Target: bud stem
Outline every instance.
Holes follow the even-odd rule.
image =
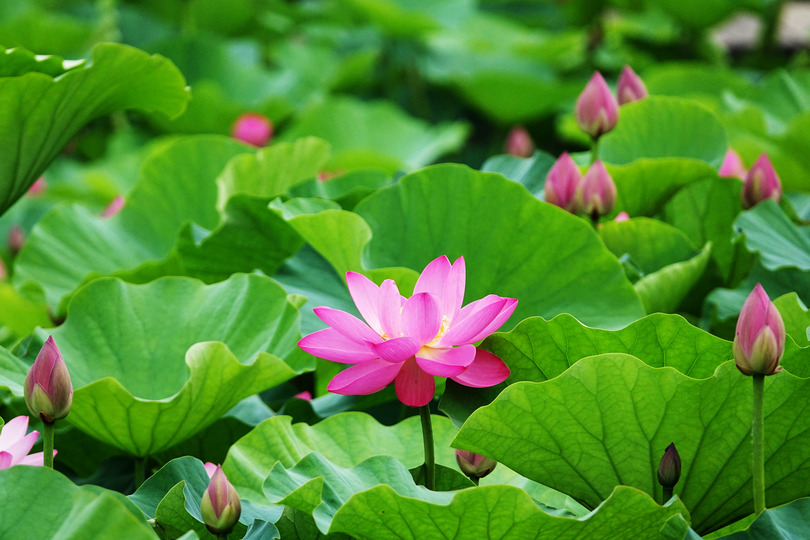
[[[220,533],[218,534],[217,535],[217,539],[220,540],[226,540],[228,535],[227,533]]]
[[[135,472],[134,470],[135,482],[135,487],[136,491],[144,482],[146,477],[146,463],[149,457],[137,457],[136,455],[134,462]]]
[[[434,445],[429,404],[419,408],[424,446],[425,466],[425,487],[431,490],[435,490],[435,466]]]
[[[53,460],[54,438],[54,422],[43,422],[43,448],[44,466],[47,468],[53,469]]]
[[[662,505],[666,504],[672,497],[673,495],[673,487],[663,487],[663,489]]]
[[[592,138],[591,157],[591,166],[599,159],[599,138]]]
[[[752,428],[752,461],[754,511],[757,516],[765,509],[765,486],[764,463],[764,416],[763,412],[764,394],[764,374],[753,374],[753,405]]]

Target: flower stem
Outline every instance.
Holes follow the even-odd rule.
[[[54,438],[54,422],[43,422],[43,446],[44,466],[53,469],[53,460]]]
[[[145,456],[143,457],[135,457],[135,488],[136,490],[144,483],[146,475],[146,463],[149,458]]]
[[[673,487],[663,487],[663,490],[662,505],[666,504],[672,497],[673,495]]]
[[[591,157],[591,165],[596,162],[599,158],[599,138],[592,138]]]
[[[435,465],[434,446],[430,410],[429,405],[425,405],[419,408],[424,446],[425,466],[425,487],[431,490],[435,490]]]
[[[764,394],[764,374],[753,374],[753,405],[752,428],[752,455],[753,493],[755,514],[758,515],[765,509],[765,486],[764,463],[764,416],[763,412]]]

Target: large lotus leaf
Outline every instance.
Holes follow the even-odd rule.
[[[417,467],[424,462],[421,425],[418,417],[411,417],[393,426],[384,426],[367,414],[358,412],[346,412],[329,417],[312,426],[303,423],[291,424],[291,418],[286,416],[275,416],[261,423],[248,434],[233,445],[223,466],[228,478],[247,497],[256,502],[263,501],[262,483],[277,462],[286,468],[291,468],[308,454],[318,452],[339,466],[351,467],[372,456],[381,455],[393,456],[407,468]],[[433,416],[433,426],[437,463],[449,466],[455,465],[454,453],[449,444],[456,431],[445,417]]]
[[[810,313],[796,293],[789,293],[774,300],[775,305],[779,311],[783,319],[787,334],[793,338],[798,345],[806,347],[810,345],[810,338],[807,331],[810,326]]]
[[[599,539],[606,538],[659,538],[659,531],[666,526],[676,539],[688,529],[688,513],[680,501],[675,500],[663,507],[656,504],[645,493],[620,485],[607,500],[589,516],[578,519],[550,515],[539,508],[525,492],[511,486],[499,485],[486,486],[456,492],[451,499],[437,503],[404,496],[388,485],[380,485],[354,495],[341,507],[333,518],[331,530],[346,532],[363,539],[478,538],[565,540],[579,538]]]
[[[317,177],[297,185],[290,189],[290,194],[295,197],[318,197],[333,200],[339,203],[342,208],[352,210],[357,203],[371,193],[393,182],[391,177],[382,171],[373,169],[366,169],[353,171],[330,178]]]
[[[510,179],[523,184],[534,196],[540,196],[543,191],[547,174],[556,161],[554,157],[542,151],[536,151],[531,158],[522,158],[510,155],[499,155],[489,158],[481,167],[481,172],[492,172],[499,173]]]
[[[697,159],[668,157],[652,159],[641,158],[625,165],[609,165],[607,169],[616,184],[617,192],[617,202],[616,211],[625,211],[632,217],[654,215],[669,198],[684,186],[704,178],[716,178],[716,171],[710,164]]]
[[[94,486],[77,486],[62,474],[43,467],[16,466],[0,471],[0,485],[5,486],[0,492],[0,501],[3,511],[0,515],[0,536],[5,540],[28,540],[34,538],[58,540],[75,540],[91,538],[119,538],[152,540],[157,538],[141,512],[124,497],[118,493]]]
[[[288,302],[284,290],[267,277],[253,275],[235,275],[226,282],[209,286],[189,278],[164,278],[146,285],[130,285],[115,279],[99,279],[81,289],[71,302],[67,322],[51,332],[69,367],[75,391],[69,422],[96,438],[134,455],[145,456],[176,444],[212,423],[245,397],[278,384],[296,375],[296,371],[281,359],[293,353],[298,336],[298,309]]]
[[[0,128],[2,147],[16,150],[8,154],[0,166],[0,215],[21,197],[75,134],[92,119],[123,109],[137,109],[149,112],[160,112],[167,116],[176,116],[182,112],[189,97],[182,74],[167,60],[121,44],[103,43],[93,47],[90,62],[76,65],[63,64],[64,72],[54,73],[52,60],[43,60],[50,68],[21,74],[19,68],[21,63],[30,65],[30,53],[19,48],[4,54],[7,59],[0,67],[0,93],[4,96],[0,112]],[[24,58],[20,63],[8,58],[16,56]]]
[[[685,233],[670,225],[657,220],[642,217],[620,222],[606,222],[599,230],[599,234],[605,244],[612,253],[621,260],[623,256],[629,257],[629,261],[643,276],[654,272],[669,265],[691,258],[696,253],[696,247]]]
[[[200,502],[210,480],[200,460],[190,457],[183,457],[171,461],[146,480],[129,498],[135,504],[166,533],[175,537],[193,529],[202,539],[208,537],[200,509]],[[275,508],[254,506],[248,501],[242,501],[239,520],[229,538],[273,538],[279,535],[272,523],[279,519],[282,510],[279,506]],[[268,536],[252,536],[250,530],[260,528]]]
[[[748,98],[764,113],[769,131],[773,133],[781,132],[796,117],[810,109],[810,92],[807,87],[810,82],[810,72],[805,70],[791,73],[781,69],[773,72],[764,81]]]
[[[30,366],[20,360],[3,347],[0,347],[0,388],[6,388],[13,394],[19,396],[23,396],[23,383]]]
[[[538,382],[557,377],[582,358],[605,353],[626,353],[636,357],[653,367],[669,366],[693,378],[706,378],[711,376],[719,365],[732,357],[731,343],[710,334],[691,325],[679,315],[655,314],[643,318],[620,330],[608,331],[584,326],[571,316],[562,314],[549,321],[536,317],[524,320],[509,332],[492,334],[482,345],[503,359],[512,371],[507,382],[530,381]]]
[[[490,456],[531,479],[563,491],[594,508],[618,485],[635,486],[660,501],[662,494],[655,475],[664,449],[674,441],[681,457],[682,473],[675,490],[691,513],[693,527],[702,535],[748,515],[753,507],[750,463],[751,379],[741,375],[732,362],[722,364],[711,378],[694,380],[670,368],[653,368],[629,355],[611,354],[582,359],[559,377],[540,383],[524,382],[511,385],[493,403],[473,413],[452,444]],[[765,416],[766,442],[765,446],[767,502],[771,507],[807,495],[810,477],[810,440],[810,381],[784,373],[766,380]]]
[[[713,113],[692,101],[669,97],[651,97],[625,105],[621,108],[619,122],[613,130],[602,137],[599,142],[599,157],[608,164],[628,164],[640,158],[659,158],[672,157],[691,158],[704,161],[716,168],[720,167],[727,149],[725,130]]]
[[[673,196],[665,205],[662,212],[664,220],[681,230],[697,245],[712,244],[712,257],[724,281],[729,284],[736,283],[750,271],[753,260],[741,240],[735,237],[734,222],[741,210],[740,193],[743,184],[738,179],[722,178],[713,178],[688,185]]]
[[[731,91],[737,94],[743,94],[750,91],[752,85],[737,72],[717,65],[699,64],[692,62],[667,62],[649,66],[640,73],[650,93],[657,96],[661,95],[708,99],[718,102],[724,93]]]
[[[0,282],[0,304],[3,308],[0,312],[0,326],[6,326],[17,336],[27,336],[38,326],[48,327],[52,324],[42,293],[28,288],[17,289],[7,282]]]
[[[667,313],[676,311],[703,275],[710,260],[711,250],[711,245],[707,244],[698,254],[687,260],[671,264],[650,274],[645,275],[635,283],[635,287],[641,299],[647,313],[663,312]]]
[[[343,532],[358,538],[559,538],[590,537],[599,530],[599,539],[615,534],[645,537],[658,532],[668,519],[687,513],[682,504],[677,500],[665,507],[659,506],[646,495],[632,488],[621,487],[594,513],[581,519],[553,516],[541,510],[526,492],[514,486],[494,485],[451,492],[435,492],[416,485],[403,465],[389,456],[372,457],[351,469],[339,467],[318,454],[310,454],[289,471],[279,464],[272,470],[265,483],[265,492],[270,497],[312,515],[321,532]],[[688,527],[686,520],[680,520],[680,527],[684,533]],[[616,532],[605,535],[612,525]]]
[[[717,540],[801,540],[807,536],[807,532],[810,528],[810,499],[802,498],[780,507],[767,509],[761,514],[744,530],[727,535],[718,537]]]
[[[732,14],[737,7],[733,0],[716,0],[707,5],[699,0],[662,0],[657,5],[663,9],[685,25],[692,28],[699,29],[707,28],[717,23]]]
[[[451,26],[471,12],[474,5],[470,0],[456,0],[438,3],[424,0],[351,0],[346,3],[346,7],[382,29],[388,34],[396,36],[417,36],[426,32],[446,26]]]
[[[758,252],[761,256],[761,262],[764,267],[771,270],[777,270],[781,268],[795,268],[805,271],[810,270],[810,229],[806,226],[797,226],[792,223],[775,201],[767,200],[740,214],[734,224],[736,228],[745,234],[745,241],[749,250],[753,252]]]
[[[619,327],[643,316],[640,302],[616,259],[605,247],[588,223],[554,206],[537,200],[524,187],[495,174],[478,172],[459,165],[438,165],[407,175],[396,184],[372,194],[356,207],[356,211],[367,223],[372,235],[363,258],[371,268],[406,267],[420,272],[428,262],[445,253],[451,259],[464,255],[467,269],[467,300],[476,299],[492,293],[520,299],[513,318],[517,320],[533,315],[551,316],[566,312],[592,326]]]
[[[39,283],[45,291],[48,302],[53,310],[90,275],[108,275],[120,270],[133,269],[147,262],[166,258],[174,245],[176,236],[184,223],[191,221],[212,230],[219,223],[219,214],[216,209],[217,192],[215,179],[232,157],[249,150],[243,145],[222,137],[197,137],[176,140],[155,150],[144,162],[140,179],[126,199],[126,204],[119,214],[109,219],[100,218],[77,206],[57,206],[42,219],[29,238],[15,263],[14,284],[19,285],[31,280]]]
[[[409,116],[391,103],[385,102],[366,103],[352,98],[345,97],[329,99],[304,111],[284,133],[280,140],[291,141],[304,136],[313,135],[328,141],[333,147],[333,155],[326,167],[331,170],[366,168],[379,168],[392,174],[399,169],[416,169],[432,163],[440,156],[459,149],[465,141],[468,129],[464,123],[448,123],[431,126],[425,122]]]

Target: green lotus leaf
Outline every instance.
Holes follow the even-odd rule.
[[[325,199],[336,200],[344,210],[352,210],[360,200],[377,190],[392,183],[390,176],[379,170],[370,169],[353,171],[325,180],[317,178],[299,184],[290,189],[291,195],[295,197],[319,197]]]
[[[696,247],[686,235],[678,229],[660,221],[647,218],[635,218],[622,222],[606,222],[599,230],[599,234],[605,244],[614,255],[621,260],[629,258],[628,262],[644,276],[672,264],[683,261],[695,255]]]
[[[777,270],[781,268],[796,268],[803,271],[810,271],[810,231],[807,226],[797,226],[792,223],[775,201],[767,200],[740,214],[734,224],[735,228],[742,231],[745,235],[745,241],[749,251],[760,253],[762,265],[769,270]]]
[[[664,449],[674,441],[683,464],[680,480],[674,490],[691,514],[693,528],[702,535],[750,514],[753,508],[750,461],[751,378],[742,376],[731,361],[720,366],[711,378],[694,380],[670,368],[652,368],[631,355],[605,354],[581,360],[557,378],[540,383],[524,382],[511,385],[491,404],[475,412],[464,425],[452,445],[487,455],[533,480],[564,491],[594,509],[618,485],[634,486],[660,501],[663,494],[655,476]],[[767,505],[774,506],[808,495],[810,422],[810,381],[783,372],[777,377],[767,377],[765,405]]]
[[[420,272],[432,259],[444,254],[452,259],[464,255],[467,269],[467,299],[476,299],[492,293],[520,299],[513,321],[533,315],[552,316],[565,312],[592,326],[620,327],[643,316],[639,299],[614,256],[608,252],[588,223],[554,206],[537,200],[521,186],[496,174],[478,172],[460,165],[437,165],[405,176],[395,185],[378,191],[362,201],[355,210],[371,230],[371,239],[363,253],[363,261],[371,268],[404,267]]]
[[[797,344],[803,347],[810,346],[810,337],[807,330],[810,326],[810,310],[807,309],[797,294],[794,292],[779,297],[774,300],[774,303],[781,315],[785,324],[786,332]]]
[[[404,465],[405,469],[417,467],[424,462],[423,446],[421,436],[421,426],[418,416],[411,417],[393,426],[384,426],[367,414],[358,412],[346,412],[329,417],[312,426],[302,423],[292,425],[290,417],[276,416],[264,421],[232,446],[222,468],[229,479],[244,495],[255,503],[265,500],[262,487],[266,477],[277,463],[289,469],[310,453],[319,452],[327,459],[339,466],[351,467],[370,457],[380,455],[392,456]],[[433,425],[437,463],[455,467],[454,452],[449,443],[456,431],[446,417],[433,416]]]
[[[711,245],[707,244],[697,255],[685,261],[671,264],[650,274],[644,276],[635,283],[635,287],[648,313],[661,312],[667,313],[676,311],[703,275],[710,260],[711,250]]]
[[[483,346],[503,359],[510,367],[511,375],[507,382],[530,381],[538,382],[557,377],[582,358],[607,353],[623,353],[633,355],[653,367],[669,366],[691,377],[698,378],[709,378],[718,366],[732,357],[731,343],[692,326],[679,315],[655,314],[647,316],[620,330],[606,331],[585,326],[569,315],[562,314],[549,321],[536,317],[524,320],[509,332],[494,334],[485,340]]]
[[[21,57],[20,60],[6,59],[0,67],[0,92],[4,97],[0,112],[0,130],[2,147],[17,149],[0,166],[0,215],[22,196],[76,133],[91,120],[121,109],[137,109],[147,112],[158,112],[168,116],[177,116],[184,110],[189,94],[182,75],[171,62],[160,56],[152,56],[122,44],[100,43],[92,49],[90,62],[74,65],[64,63],[61,74],[54,69],[55,62],[34,60],[42,69],[21,73],[21,66],[32,67],[30,52],[17,48],[2,56]]]
[[[201,461],[191,457],[183,457],[171,461],[146,480],[129,499],[138,506],[149,519],[153,519],[165,534],[176,537],[191,529],[202,538],[206,538],[208,534],[200,510],[200,502],[210,480]],[[282,511],[280,507],[258,507],[247,501],[241,501],[241,514],[237,524],[229,537],[238,538],[278,538],[278,532],[272,524],[279,519]],[[250,529],[262,528],[262,532],[269,536],[245,536],[253,534]]]
[[[409,116],[389,102],[366,103],[352,98],[345,97],[329,99],[304,111],[284,133],[279,140],[292,141],[303,136],[317,136],[332,144],[333,155],[325,167],[330,170],[347,170],[361,168],[378,168],[392,174],[399,169],[413,170],[431,164],[442,155],[459,149],[465,141],[468,129],[464,123],[448,123],[431,126],[425,122]]]
[[[68,365],[75,390],[69,421],[84,432],[121,450],[137,456],[146,456],[176,444],[209,425],[244,398],[288,380],[307,367],[296,360],[295,369],[280,358],[290,358],[291,364],[298,353],[298,309],[289,302],[283,289],[267,277],[255,275],[235,275],[226,282],[208,286],[189,278],[164,278],[145,285],[133,285],[109,278],[96,280],[79,291],[71,302],[66,323],[51,332]],[[37,334],[44,341],[45,330]]]
[[[767,509],[761,514],[743,530],[726,535],[715,537],[715,540],[745,540],[764,539],[799,540],[805,537],[810,526],[810,498],[801,498],[779,507]]]
[[[670,157],[689,158],[705,161],[716,168],[720,167],[728,146],[723,126],[711,111],[692,101],[670,97],[651,97],[622,106],[619,121],[615,128],[599,140],[599,156],[604,162],[614,164],[627,164],[641,158],[666,158]]]
[[[44,467],[14,466],[0,471],[0,484],[6,487],[0,491],[0,503],[3,509],[0,519],[0,536],[5,540],[27,540],[33,538],[60,540],[87,538],[119,538],[152,540],[157,538],[141,512],[121,494],[92,485],[77,486],[62,474]]]
[[[510,179],[523,184],[533,195],[538,196],[543,192],[546,176],[556,160],[552,155],[536,150],[531,158],[522,158],[510,155],[499,155],[489,158],[481,167],[481,172],[492,172],[499,173]]]

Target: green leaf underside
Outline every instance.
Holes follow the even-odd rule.
[[[472,414],[452,444],[492,457],[530,479],[563,491],[594,508],[619,484],[639,488],[660,501],[662,494],[656,476],[659,461],[669,443],[675,442],[683,465],[681,478],[674,490],[692,514],[692,527],[702,535],[749,514],[753,508],[750,467],[751,382],[730,362],[724,363],[710,379],[694,380],[672,369],[655,369],[628,355],[610,354],[586,358],[555,379],[540,383],[520,383],[510,386],[490,405]],[[810,382],[785,373],[767,378],[765,399],[767,504],[773,506],[807,495],[810,425],[807,409]]]
[[[38,70],[36,65],[28,64],[29,73],[21,73],[24,61],[12,70],[7,59],[2,69],[13,76],[0,77],[0,92],[4,97],[0,110],[0,131],[3,148],[16,148],[12,159],[4,159],[0,167],[0,215],[23,194],[77,132],[92,119],[123,109],[138,109],[147,112],[159,112],[167,116],[177,116],[182,112],[189,97],[182,74],[171,62],[161,56],[152,56],[128,46],[112,43],[100,43],[93,48],[90,61],[61,73],[55,69],[55,62],[48,63],[48,69]],[[30,52],[18,49],[3,55],[30,58]]]
[[[792,223],[775,201],[767,200],[740,214],[734,225],[745,234],[745,241],[749,250],[760,253],[762,265],[771,270],[777,270],[783,268],[796,268],[803,271],[810,271],[810,229],[806,226],[797,226]]]

